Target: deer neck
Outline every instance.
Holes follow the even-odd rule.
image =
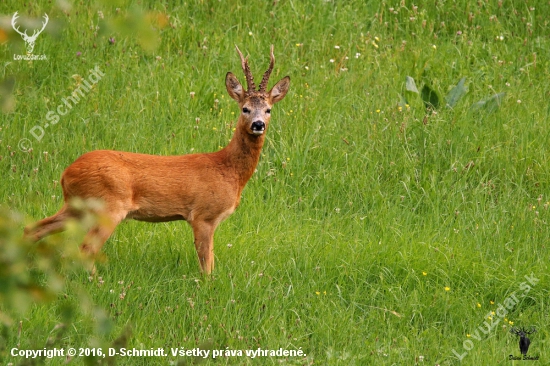
[[[239,124],[229,144],[222,150],[220,152],[225,165],[231,167],[239,181],[242,189],[246,184],[253,174],[259,161],[259,160],[265,137],[265,133],[259,136],[255,136],[248,134]]]

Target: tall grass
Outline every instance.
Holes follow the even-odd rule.
[[[0,147],[2,179],[0,196],[9,209],[25,213],[30,221],[52,215],[62,204],[59,175],[79,154],[96,149],[112,149],[164,155],[214,151],[227,144],[239,111],[224,89],[225,72],[241,73],[235,43],[250,57],[252,70],[258,78],[268,64],[269,45],[275,44],[276,63],[272,80],[291,75],[291,89],[285,100],[276,106],[258,170],[245,189],[240,207],[215,233],[216,270],[210,281],[200,278],[190,230],[185,223],[150,224],[127,222],[119,227],[103,248],[107,261],[98,265],[98,276],[89,280],[86,272],[66,271],[66,283],[81,283],[95,304],[107,310],[114,324],[107,341],[111,341],[129,326],[128,347],[144,348],[171,347],[228,349],[303,349],[306,357],[208,359],[205,364],[319,364],[364,365],[459,364],[453,350],[464,355],[461,363],[474,365],[508,363],[509,354],[519,355],[518,339],[508,332],[512,326],[536,326],[529,355],[540,357],[540,365],[550,362],[548,328],[548,253],[550,190],[549,113],[548,4],[529,1],[459,1],[419,2],[329,1],[268,1],[135,2],[80,4],[6,1],[0,5],[6,42],[0,46],[0,79],[15,77],[14,106],[1,115]],[[45,341],[62,318],[62,304],[79,304],[78,291],[69,286],[58,300],[35,306],[22,316],[22,332],[8,328],[1,356],[6,362],[20,363],[8,352],[18,341],[23,348]],[[52,25],[38,38],[34,53],[47,55],[48,61],[13,61],[13,54],[25,53],[20,36],[11,31],[10,18],[15,11],[38,19],[46,12]],[[522,294],[520,284],[531,274],[540,280],[489,333],[479,340],[471,338],[488,314],[513,293]],[[74,91],[97,65],[105,74],[88,94],[53,126],[45,127],[46,115]],[[61,343],[66,348],[92,345],[93,324],[78,314]],[[437,109],[426,109],[421,96],[406,91],[406,76],[435,91],[441,102]],[[452,109],[445,106],[445,96],[464,77],[467,92]],[[119,364],[165,364],[179,359],[173,358],[116,358]],[[494,107],[471,108],[499,93],[506,93]],[[37,142],[29,131],[36,125],[44,127],[45,136]],[[17,149],[22,137],[33,143],[31,152]],[[44,362],[59,365],[60,358]]]

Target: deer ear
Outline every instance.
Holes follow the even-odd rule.
[[[226,88],[228,92],[231,97],[232,98],[238,102],[241,102],[244,98],[244,91],[242,87],[242,86],[238,80],[235,75],[230,72],[228,72],[226,76]]]
[[[269,94],[272,104],[274,104],[280,101],[284,98],[288,91],[290,83],[290,78],[291,77],[287,76],[281,80],[270,90]]]

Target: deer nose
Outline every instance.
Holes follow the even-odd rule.
[[[252,133],[255,135],[262,135],[265,130],[265,123],[262,121],[254,121],[251,126]]]

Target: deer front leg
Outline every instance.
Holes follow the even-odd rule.
[[[213,237],[216,226],[211,223],[203,221],[196,221],[191,224],[194,232],[194,242],[198,257],[202,273],[209,275],[214,268]]]

